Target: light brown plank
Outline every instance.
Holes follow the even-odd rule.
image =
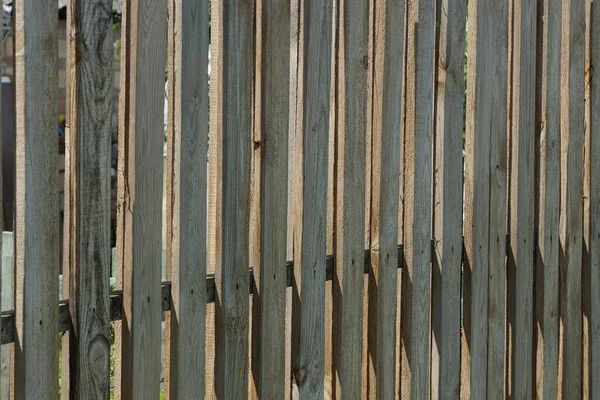
[[[591,90],[590,147],[590,208],[590,255],[591,297],[590,302],[591,306],[590,323],[591,328],[590,335],[591,361],[589,374],[591,379],[590,386],[590,398],[600,395],[600,242],[596,239],[600,239],[600,83],[596,74],[591,80]],[[591,65],[600,65],[600,1],[593,1],[591,9],[591,51],[590,55]]]
[[[223,73],[219,88],[223,97],[223,108],[221,137],[222,155],[219,166],[222,170],[222,185],[218,200],[221,204],[221,214],[217,217],[216,254],[216,285],[217,291],[216,314],[216,352],[215,369],[216,395],[220,398],[240,398],[248,396],[248,376],[249,282],[248,278],[249,258],[249,207],[252,130],[251,114],[252,110],[253,41],[253,1],[244,0],[233,6],[223,8]]]
[[[365,139],[367,132],[367,87],[369,2],[362,0],[346,0],[338,3],[340,16],[339,35],[338,74],[342,75],[338,82],[337,95],[338,105],[336,141],[337,159],[337,177],[335,255],[335,269],[333,287],[333,320],[334,325],[333,356],[335,383],[335,393],[337,398],[362,398],[362,330],[364,271],[360,264],[364,258],[365,224]]]
[[[563,1],[562,46],[563,67],[561,85],[562,112],[561,131],[561,197],[560,240],[563,253],[560,260],[561,278],[561,310],[563,347],[562,362],[562,395],[579,399],[582,395],[582,303],[581,294],[583,234],[583,151],[584,129],[584,82],[585,30],[585,2],[581,0]]]
[[[332,30],[332,0],[319,0],[301,4],[300,20],[301,50],[298,59],[302,64],[299,74],[302,94],[301,103],[301,126],[297,125],[295,154],[300,166],[297,172],[294,224],[294,262],[299,270],[295,278],[295,301],[293,325],[298,324],[292,340],[293,350],[294,377],[301,398],[323,398],[324,394],[325,298],[325,278],[327,179],[329,129]]]
[[[430,396],[430,308],[431,294],[430,289],[431,272],[431,203],[433,120],[435,18],[435,2],[428,0],[408,2],[407,15],[408,33],[407,40],[408,52],[406,64],[407,70],[406,91],[406,126],[404,146],[405,155],[404,164],[404,243],[405,268],[402,285],[402,365],[401,369],[402,385],[402,397],[423,398]]]
[[[118,269],[122,269],[123,301],[123,312],[121,354],[121,396],[125,399],[141,399],[154,398],[159,395],[161,371],[161,295],[162,231],[163,145],[164,141],[163,120],[166,44],[167,3],[156,0],[129,0],[126,5],[128,27],[124,37],[126,50],[121,56],[127,58],[123,63],[125,79],[121,80],[121,91],[125,97],[121,105],[120,116],[122,120],[120,133],[123,183],[119,194],[122,210],[122,219],[118,221]]]
[[[378,0],[374,5],[373,105],[372,162],[371,242],[372,282],[369,288],[370,311],[374,314],[369,316],[369,343],[375,381],[370,383],[370,396],[379,399],[395,398],[395,384],[398,374],[396,353],[400,351],[396,346],[396,327],[398,259],[397,245],[398,217],[400,179],[398,174],[400,153],[400,133],[402,128],[401,109],[404,64],[403,53],[405,26],[405,1]]]
[[[561,63],[561,2],[556,0],[545,0],[543,6],[543,25],[541,92],[541,111],[539,151],[540,156],[539,165],[540,185],[538,238],[539,248],[536,270],[536,280],[543,280],[543,292],[535,294],[542,297],[543,304],[541,333],[543,356],[542,375],[543,383],[541,391],[543,398],[557,398],[558,392],[559,323],[559,229],[560,199],[560,139],[561,108],[560,97]]]
[[[169,3],[169,104],[167,183],[167,280],[171,281],[171,310],[165,324],[165,383],[169,399],[203,398],[205,394],[205,360],[206,284],[207,168],[209,104],[208,93],[209,0],[174,0]]]
[[[435,151],[433,217],[435,252],[433,262],[432,289],[432,323],[433,327],[432,348],[432,397],[444,399],[459,398],[460,390],[461,275],[462,257],[462,199],[463,139],[464,123],[463,119],[464,89],[464,77],[465,29],[467,5],[464,0],[437,0],[438,31],[437,38],[436,70]]]
[[[69,149],[70,186],[69,195],[69,262],[69,307],[72,325],[69,333],[70,387],[70,398],[82,398],[88,396],[100,398],[109,396],[110,380],[109,282],[111,263],[110,225],[110,162],[112,95],[112,4],[111,0],[75,1],[70,4],[71,19],[70,52],[73,59],[69,119],[71,143]]]
[[[515,271],[515,300],[516,305],[512,366],[513,379],[512,394],[515,398],[531,398],[533,394],[533,299],[533,263],[534,187],[534,158],[536,71],[536,25],[537,17],[536,2],[516,0],[514,4],[514,34],[513,45],[514,68],[512,78],[513,92],[512,105],[511,174],[510,203],[510,247],[508,259]]]
[[[14,258],[15,272],[15,338],[12,386],[12,399],[56,399],[58,387],[58,349],[59,339],[56,334],[58,319],[56,301],[58,290],[59,236],[58,173],[58,140],[56,133],[58,75],[57,70],[58,39],[56,5],[54,1],[20,0],[13,3],[15,8],[16,143],[15,244]]]

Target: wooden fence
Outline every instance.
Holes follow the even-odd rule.
[[[13,308],[2,312],[2,344],[13,343],[9,390],[13,399],[53,399],[60,393],[63,399],[140,399],[157,399],[162,391],[170,399],[313,398],[371,399],[600,398],[600,84],[594,77],[594,65],[600,65],[600,0],[469,0],[296,0],[123,0],[120,92],[116,291],[110,289],[110,130],[112,73],[111,0],[70,0],[68,15],[70,46],[66,157],[63,290],[59,304],[59,229],[56,119],[57,51],[56,0],[15,0],[16,109],[17,136]],[[162,191],[166,175],[166,276],[162,276]],[[167,166],[163,172],[165,68],[168,95]]]

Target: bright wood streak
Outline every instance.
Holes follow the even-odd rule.
[[[561,0],[545,0],[543,6],[543,21],[541,90],[541,128],[539,146],[539,180],[540,184],[538,240],[539,253],[536,259],[536,280],[542,280],[543,292],[535,294],[543,301],[541,331],[543,357],[542,364],[542,376],[543,386],[541,391],[543,398],[557,398],[558,394],[559,320],[559,225],[560,203],[560,127],[561,116],[560,95],[561,60]],[[537,271],[544,271],[539,275]]]
[[[57,308],[59,248],[58,163],[58,138],[56,134],[58,72],[57,65],[58,26],[55,1],[41,0],[19,0],[14,2],[15,34],[16,114],[16,186],[15,209],[15,306],[16,322],[12,387],[12,396],[16,399],[47,399],[56,398],[58,381],[58,365]]]
[[[167,183],[167,279],[171,281],[171,311],[166,323],[165,342],[165,378],[169,399],[205,398],[205,349],[206,287],[207,165],[209,105],[208,90],[209,10],[208,0],[174,0],[169,3],[169,99]]]
[[[361,261],[364,257],[365,193],[365,139],[367,132],[367,87],[369,2],[364,0],[346,0],[339,3],[340,24],[338,72],[343,78],[339,80],[338,95],[337,136],[337,189],[335,249],[336,259],[333,287],[333,304],[334,334],[333,347],[334,359],[335,393],[337,398],[362,398],[362,332],[364,272]]]
[[[248,376],[249,282],[248,278],[249,258],[249,216],[250,162],[252,138],[251,105],[253,65],[253,5],[251,0],[240,0],[235,5],[223,4],[223,73],[221,86],[223,101],[222,131],[219,140],[222,144],[222,185],[220,197],[221,212],[217,225],[217,255],[216,276],[217,280],[216,353],[215,369],[216,393],[219,398],[235,399],[248,397]]]
[[[258,335],[253,344],[253,352],[258,355],[257,363],[259,367],[255,374],[255,380],[258,372],[257,392],[259,397],[265,399],[283,399],[286,393],[285,340],[287,229],[287,196],[281,195],[287,192],[288,184],[288,149],[290,70],[290,2],[285,0],[263,0],[260,18],[257,22],[262,28],[262,66],[256,77],[261,87],[261,97],[260,115],[256,115],[260,129],[260,228],[260,270],[256,275],[259,288],[259,299],[253,303],[253,316],[258,316],[258,320],[253,320],[253,327]]]
[[[590,391],[593,396],[600,394],[600,242],[596,239],[600,239],[600,82],[592,77],[591,84],[591,114],[590,137],[590,202],[590,248],[591,302],[590,331],[591,362],[589,374],[591,378]],[[591,52],[590,57],[592,65],[600,65],[600,2],[593,1],[591,11]]]
[[[296,148],[296,157],[301,157],[296,193],[297,206],[295,210],[294,261],[300,268],[301,280],[296,283],[297,297],[296,302],[294,324],[300,323],[299,330],[294,334],[298,340],[294,353],[294,376],[301,398],[323,398],[324,392],[325,300],[325,278],[327,178],[330,98],[332,27],[332,0],[317,0],[303,3],[300,18],[301,44],[302,49],[298,59],[302,64],[300,74],[302,87],[301,122],[301,149]]]
[[[430,290],[431,236],[431,203],[433,116],[434,62],[435,22],[435,3],[429,0],[410,1],[407,11],[408,34],[407,39],[406,123],[404,148],[405,152],[404,177],[404,229],[405,269],[402,284],[402,357],[401,386],[402,398],[424,398],[430,396],[430,306],[431,294]]]
[[[585,2],[581,0],[563,1],[562,46],[562,65],[561,96],[562,102],[561,123],[561,198],[560,237],[562,252],[560,256],[561,282],[561,310],[563,351],[562,356],[562,393],[573,398],[582,398],[582,304],[581,293],[583,233],[583,167],[584,107]]]
[[[435,253],[433,261],[432,292],[432,323],[433,327],[432,348],[432,397],[444,399],[454,399],[459,397],[460,391],[461,274],[462,258],[462,180],[463,160],[462,151],[464,124],[463,120],[464,88],[464,62],[465,44],[464,35],[467,5],[464,0],[437,0],[438,34],[437,38],[436,81],[434,197],[433,222],[435,242]]]
[[[111,263],[110,222],[110,163],[112,95],[112,62],[113,58],[112,27],[112,2],[108,0],[82,1],[77,0],[70,3],[71,20],[70,51],[73,60],[69,117],[69,167],[70,189],[68,193],[70,211],[68,232],[69,238],[69,305],[72,327],[69,333],[69,350],[70,370],[69,374],[70,398],[108,398],[110,389],[109,282]]]
[[[397,281],[398,256],[397,251],[399,191],[400,181],[398,173],[400,166],[400,134],[402,129],[401,110],[402,92],[404,73],[403,60],[405,1],[377,0],[374,6],[374,22],[373,117],[372,155],[371,256],[374,284],[369,286],[371,306],[375,315],[369,315],[369,345],[376,381],[372,384],[376,387],[370,392],[378,399],[389,399],[396,397],[395,386],[398,371],[396,367],[397,357],[396,339]]]
[[[161,231],[162,209],[163,145],[164,141],[163,122],[166,44],[167,3],[159,0],[129,0],[125,7],[127,28],[122,56],[126,58],[122,64],[124,78],[121,82],[121,92],[124,97],[120,110],[121,126],[120,134],[122,165],[119,206],[123,207],[117,228],[118,244],[118,269],[122,269],[123,305],[120,396],[124,399],[142,399],[155,398],[159,395],[161,370],[161,283],[162,235]]]
[[[513,353],[519,356],[514,358],[512,369],[513,378],[512,395],[518,398],[531,398],[533,394],[533,297],[533,273],[534,177],[535,100],[536,92],[536,25],[537,17],[536,2],[517,0],[514,4],[514,71],[512,77],[513,90],[512,105],[511,171],[510,206],[510,250],[508,259],[515,271],[516,312],[515,317]]]

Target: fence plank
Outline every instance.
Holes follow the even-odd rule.
[[[333,287],[333,314],[334,324],[333,357],[336,396],[346,398],[360,398],[362,394],[362,328],[364,272],[359,265],[364,258],[365,224],[365,139],[367,132],[367,87],[369,2],[363,0],[338,2],[340,15],[339,36],[338,72],[341,76],[337,90],[338,97],[337,134],[337,177],[335,258],[336,264]]]
[[[581,0],[563,1],[563,15],[562,32],[563,36],[562,69],[562,82],[561,171],[561,201],[560,238],[563,252],[560,263],[561,273],[561,308],[563,335],[562,367],[563,371],[562,390],[564,394],[579,399],[582,395],[582,308],[581,301],[583,210],[583,167],[584,108],[585,2]]]
[[[166,42],[167,2],[155,0],[128,0],[125,10],[127,25],[124,37],[122,57],[126,57],[122,64],[124,78],[121,82],[122,101],[120,110],[121,126],[120,134],[121,178],[119,206],[123,208],[117,227],[118,243],[118,269],[122,269],[123,301],[123,312],[121,354],[121,386],[119,395],[126,399],[144,399],[157,397],[160,389],[161,367],[161,288],[162,240],[161,223],[162,219],[163,121]]]
[[[92,2],[82,1],[73,1],[70,6],[73,32],[70,36],[70,44],[73,61],[69,118],[70,135],[69,158],[69,239],[68,259],[72,262],[69,266],[69,305],[72,327],[69,333],[69,348],[68,357],[70,362],[69,381],[71,398],[90,396],[100,398],[109,396],[110,380],[109,284],[111,261],[110,226],[110,161],[112,94],[112,4],[110,0],[97,0]]]
[[[194,1],[174,0],[169,3],[170,18],[169,51],[169,103],[167,183],[167,280],[171,280],[171,312],[165,323],[166,352],[165,357],[165,378],[168,396],[172,399],[201,398],[205,396],[206,254],[207,198],[207,166],[209,106],[208,99],[209,4],[207,0]]]
[[[514,1],[514,36],[513,45],[514,69],[512,77],[513,90],[512,105],[511,174],[510,205],[511,209],[510,220],[510,250],[508,259],[515,271],[515,299],[516,307],[512,354],[512,370],[513,378],[512,395],[518,398],[530,398],[534,395],[532,385],[534,380],[533,367],[533,279],[534,171],[535,107],[536,79],[536,24],[537,18],[536,1]]]
[[[258,356],[258,360],[252,360],[259,367],[254,372],[257,379],[257,391],[260,398],[284,399],[285,395],[285,313],[286,309],[287,197],[281,194],[287,192],[288,172],[288,128],[290,76],[289,65],[290,1],[272,0],[265,0],[259,5],[262,13],[257,13],[257,27],[261,24],[261,67],[255,79],[259,79],[261,104],[257,115],[260,133],[260,141],[258,145],[260,152],[260,270],[256,272],[258,295],[253,304],[253,327],[256,335],[253,344],[253,354]]]
[[[402,367],[402,397],[421,398],[428,397],[430,393],[430,315],[431,211],[433,111],[435,11],[435,2],[428,0],[421,0],[408,3],[407,16],[408,31],[407,42],[408,46],[406,91],[406,126],[404,146],[405,151],[404,178],[405,207],[404,216],[404,242],[406,268],[402,283],[402,350],[403,354]]]
[[[2,275],[0,303],[0,309],[5,310],[10,309],[13,305],[13,248],[13,232],[2,232]],[[9,399],[10,393],[10,375],[11,355],[13,348],[13,343],[7,345],[3,345],[0,349],[0,398],[5,399]]]
[[[373,375],[376,379],[370,392],[373,398],[386,399],[395,398],[395,383],[397,378],[396,355],[400,350],[396,348],[397,275],[398,255],[397,251],[399,191],[400,145],[402,88],[404,75],[403,54],[405,26],[405,2],[385,0],[375,2],[374,9],[375,30],[374,34],[373,81],[373,114],[372,157],[371,252],[372,272],[374,284],[369,287],[370,305],[373,315],[369,315],[369,342],[371,357],[373,361]]]
[[[460,331],[462,244],[462,173],[463,165],[462,150],[464,123],[463,119],[464,89],[464,61],[465,45],[464,36],[467,3],[463,0],[437,0],[437,11],[438,25],[436,71],[435,152],[433,217],[435,252],[433,262],[432,291],[432,322],[433,326],[432,363],[432,396],[442,398],[458,398],[460,393]]]
[[[596,239],[600,239],[600,82],[597,75],[591,78],[591,101],[590,150],[590,204],[591,208],[590,217],[590,252],[591,300],[590,331],[591,362],[589,374],[591,379],[590,386],[590,398],[600,395],[600,243]],[[591,11],[591,39],[590,52],[591,66],[600,65],[600,2],[593,1]]]
[[[299,324],[295,333],[294,366],[294,376],[301,398],[323,398],[324,394],[325,298],[325,278],[327,179],[328,151],[330,96],[332,29],[332,0],[320,0],[302,4],[300,28],[301,34],[301,52],[298,59],[302,64],[300,73],[302,88],[301,121],[301,136],[297,136],[296,149],[296,156],[301,157],[300,166],[297,176],[294,245],[294,264],[298,266],[300,277],[296,274],[295,314],[294,323]]]
[[[560,94],[561,60],[561,26],[562,22],[560,1],[552,0],[545,0],[543,7],[543,21],[541,93],[541,119],[539,174],[540,183],[538,240],[540,252],[536,258],[536,280],[543,280],[543,293],[536,293],[537,301],[543,301],[541,333],[543,357],[542,376],[543,381],[541,393],[543,398],[557,398],[558,394],[559,321],[559,229],[560,199],[560,128],[561,117]]]
[[[251,107],[253,64],[253,1],[245,0],[232,7],[223,7],[223,78],[220,86],[223,98],[222,136],[219,140],[222,144],[222,187],[219,199],[222,209],[217,225],[217,235],[216,239],[217,255],[216,277],[217,281],[216,348],[215,373],[217,397],[226,398],[240,398],[248,396],[248,376],[249,282],[248,278],[249,258],[249,219],[250,163],[252,136]]]
[[[56,334],[58,319],[56,301],[58,290],[59,234],[58,181],[58,139],[55,133],[57,109],[56,99],[58,83],[57,66],[57,24],[56,5],[55,1],[20,0],[15,2],[16,49],[15,53],[16,97],[16,186],[15,209],[15,314],[16,319],[12,395],[19,399],[43,399],[56,398],[58,387],[58,338]]]

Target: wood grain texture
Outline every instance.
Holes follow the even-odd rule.
[[[369,2],[362,0],[346,0],[338,3],[340,16],[339,35],[338,73],[342,76],[338,81],[337,96],[338,106],[336,139],[337,153],[337,172],[335,268],[333,287],[333,359],[335,382],[335,394],[337,398],[362,398],[362,336],[364,272],[360,261],[364,259],[365,223],[365,167],[367,123],[367,87]]]
[[[398,262],[397,246],[398,216],[400,179],[398,173],[400,166],[400,133],[402,129],[401,110],[404,62],[403,55],[405,24],[405,2],[392,0],[374,1],[373,95],[371,201],[371,245],[370,252],[373,277],[369,287],[370,312],[374,314],[369,316],[369,349],[375,381],[370,383],[370,394],[373,398],[382,399],[394,398],[397,394],[395,385],[398,375],[396,354],[401,350],[396,345],[398,274],[397,268]]]
[[[403,270],[401,315],[402,335],[402,349],[401,386],[402,398],[424,398],[430,396],[430,337],[431,325],[430,321],[431,299],[430,285],[431,277],[431,218],[433,123],[434,65],[435,23],[435,2],[428,0],[414,0],[408,3],[407,13],[408,35],[406,41],[408,47],[406,65],[406,122],[404,146],[404,240],[405,272]]]
[[[579,399],[582,395],[582,301],[581,294],[583,234],[583,167],[584,109],[585,2],[580,0],[563,1],[562,46],[562,68],[561,93],[562,107],[561,118],[561,199],[560,238],[562,251],[560,263],[561,275],[561,283],[562,355],[562,389],[563,395]]]
[[[293,353],[294,377],[301,398],[323,398],[324,394],[325,332],[325,278],[327,179],[330,101],[332,27],[332,0],[319,0],[301,4],[299,29],[301,50],[297,61],[302,62],[298,77],[302,92],[300,113],[301,122],[296,131],[296,154],[299,164],[296,185],[294,227],[294,263],[300,271],[296,276],[294,318],[293,325],[298,324],[292,340],[294,344]]]
[[[261,67],[256,77],[260,85],[260,114],[256,115],[260,129],[260,141],[258,145],[260,152],[260,267],[255,274],[257,281],[258,297],[253,304],[253,325],[257,325],[257,336],[253,343],[256,348],[258,370],[254,372],[259,399],[283,399],[286,393],[285,346],[285,324],[287,272],[286,268],[287,238],[287,197],[281,194],[287,192],[288,182],[288,148],[290,72],[290,1],[274,0],[264,0],[261,4],[261,12],[256,24],[261,26]]]
[[[540,183],[538,241],[539,252],[536,258],[536,280],[543,280],[543,292],[535,294],[543,302],[541,332],[543,357],[542,362],[542,383],[541,393],[543,398],[557,398],[558,394],[559,319],[559,226],[560,202],[560,130],[561,118],[560,87],[561,65],[561,26],[562,22],[560,1],[552,0],[545,0],[543,6],[543,20],[541,92],[541,111],[539,151],[539,179]]]
[[[600,240],[600,193],[600,82],[598,75],[594,75],[591,80],[590,92],[591,96],[590,135],[590,215],[590,281],[591,289],[590,340],[591,362],[589,374],[591,379],[590,386],[590,398],[600,395]],[[591,31],[590,60],[592,67],[600,64],[600,2],[594,1],[591,7]]]
[[[121,129],[120,133],[122,168],[119,206],[123,208],[117,229],[118,243],[118,269],[122,269],[123,301],[123,311],[121,354],[121,379],[120,396],[125,399],[144,399],[158,397],[160,389],[161,367],[161,298],[162,229],[163,147],[164,139],[163,122],[167,16],[167,2],[151,0],[131,0],[126,3],[127,23],[123,57],[127,58],[122,64],[124,77],[121,81],[121,92],[125,97],[120,109]]]
[[[215,367],[216,395],[220,398],[240,398],[248,396],[248,382],[249,282],[248,278],[249,258],[249,213],[250,175],[252,135],[252,80],[254,62],[253,29],[253,1],[242,0],[233,4],[223,4],[223,73],[219,88],[223,95],[222,135],[219,139],[222,147],[222,158],[219,165],[222,170],[222,184],[220,197],[221,211],[217,221],[216,254],[217,301],[216,306],[216,354]]]
[[[69,261],[69,306],[72,326],[69,335],[69,349],[70,371],[69,376],[70,398],[100,398],[109,396],[110,380],[109,282],[111,263],[110,222],[110,162],[112,94],[112,4],[110,0],[72,1],[70,5],[71,18],[70,53],[73,60],[69,117],[69,133],[71,140],[69,148],[70,188],[69,193]]]
[[[168,397],[172,399],[203,398],[205,394],[206,257],[207,195],[207,166],[209,103],[208,92],[209,0],[174,0],[169,3],[169,103],[167,179],[167,280],[171,281],[171,311],[165,323],[165,380]]]
[[[56,334],[58,318],[56,303],[58,290],[59,238],[58,171],[58,139],[56,132],[58,75],[57,71],[58,35],[55,1],[19,0],[14,3],[15,35],[16,121],[16,170],[14,278],[15,339],[11,395],[15,399],[56,399],[58,387],[58,351],[59,339]]]
[[[463,116],[463,107],[465,98],[464,81],[465,30],[467,3],[463,0],[438,0],[436,13],[438,30],[436,48],[436,72],[434,180],[433,220],[435,251],[433,262],[432,289],[432,323],[433,327],[432,348],[432,397],[444,399],[458,398],[460,394],[460,368],[461,296],[463,180],[463,157],[462,150],[464,125]]]
[[[533,238],[534,218],[534,160],[536,73],[536,25],[537,17],[536,2],[516,0],[514,4],[514,69],[512,77],[513,90],[512,105],[511,172],[510,205],[511,210],[509,230],[510,236],[510,247],[508,259],[515,271],[515,296],[516,309],[514,331],[512,370],[513,378],[512,395],[518,398],[532,398],[534,377],[533,368],[533,260],[534,242]]]

